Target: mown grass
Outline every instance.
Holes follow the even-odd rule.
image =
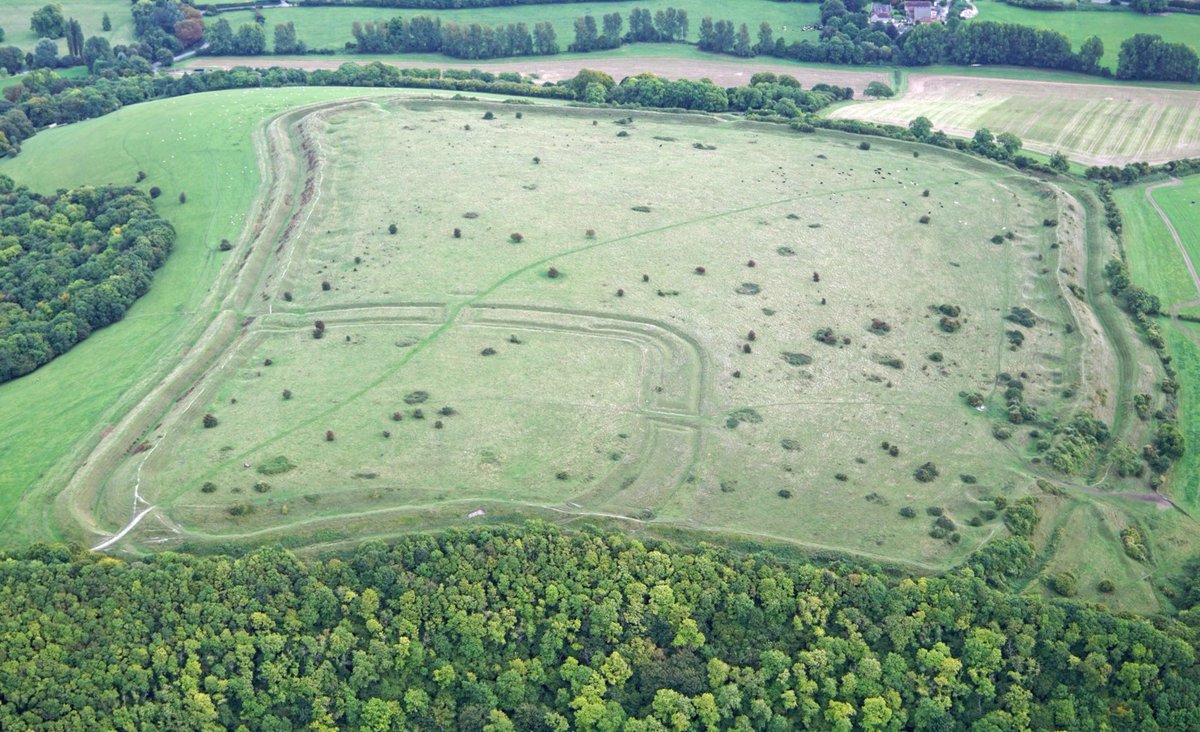
[[[1131,275],[1136,283],[1159,297],[1166,306],[1196,300],[1200,295],[1192,281],[1178,247],[1162,219],[1146,199],[1146,185],[1119,188],[1114,194],[1124,216],[1125,235],[1124,239]],[[1163,194],[1161,189],[1154,194],[1157,198]]]
[[[494,25],[524,22],[531,27],[538,22],[549,22],[554,25],[560,47],[565,51],[574,38],[574,20],[590,13],[600,22],[601,16],[616,12],[621,14],[627,26],[629,12],[635,8],[643,8],[653,12],[670,7],[688,10],[690,40],[696,40],[700,23],[704,16],[748,24],[752,39],[756,40],[759,24],[765,21],[771,25],[776,36],[790,40],[815,39],[816,31],[802,31],[800,27],[819,23],[819,7],[812,3],[782,3],[769,0],[743,0],[732,4],[711,0],[628,0],[619,2],[565,3],[496,7],[456,10],[427,10],[355,7],[303,7],[264,9],[269,47],[273,42],[273,28],[276,23],[294,22],[298,37],[312,48],[342,50],[346,42],[352,41],[351,23],[421,15],[439,17],[443,23]],[[234,26],[255,21],[253,11],[235,11],[220,15]]]
[[[1190,176],[1180,180],[1182,184],[1175,186],[1164,186],[1151,192],[1155,200],[1173,223],[1193,264],[1200,267],[1200,195],[1200,176]]]
[[[262,119],[299,104],[378,91],[321,88],[239,91],[196,95],[129,107],[99,119],[42,132],[25,143],[19,157],[0,161],[0,172],[33,189],[46,192],[82,184],[132,184],[139,169],[149,174],[142,187],[159,186],[165,192],[156,205],[178,230],[178,244],[147,295],[134,304],[122,321],[98,332],[70,352],[28,376],[0,386],[0,523],[8,541],[46,537],[54,529],[43,515],[55,493],[64,484],[75,449],[91,442],[131,404],[127,392],[142,380],[161,374],[189,344],[179,337],[195,331],[195,323],[206,318],[193,311],[213,284],[223,259],[215,247],[221,238],[236,238],[260,180],[249,133]],[[180,191],[189,195],[186,205],[177,202]]]
[[[1174,320],[1163,330],[1182,387],[1178,414],[1180,426],[1185,435],[1187,450],[1175,467],[1171,487],[1173,497],[1190,510],[1200,507],[1200,324]]]
[[[1170,42],[1183,43],[1195,49],[1200,49],[1200,16],[1178,13],[1161,16],[1149,16],[1127,10],[1040,11],[1012,6],[998,0],[978,0],[976,4],[979,10],[976,21],[988,20],[1026,25],[1063,32],[1071,41],[1073,49],[1077,51],[1085,40],[1092,35],[1098,36],[1104,44],[1105,52],[1101,64],[1115,71],[1121,44],[1124,40],[1138,33],[1158,34]]]
[[[55,4],[60,5],[65,18],[75,18],[80,22],[84,37],[97,36],[106,38],[114,45],[128,43],[133,40],[133,27],[130,3],[125,0],[58,0]],[[4,45],[14,45],[31,52],[40,38],[30,29],[30,19],[33,13],[48,3],[44,0],[6,0],[0,3],[0,28],[4,29]],[[102,30],[102,17],[106,12],[109,16],[113,29],[107,33]],[[63,56],[67,51],[65,39],[58,39],[59,53]]]

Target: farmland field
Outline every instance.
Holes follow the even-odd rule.
[[[892,82],[892,73],[877,67],[851,67],[822,64],[806,64],[773,58],[744,59],[701,52],[692,44],[628,44],[615,50],[469,62],[471,67],[494,73],[513,72],[532,77],[540,82],[557,82],[572,78],[583,68],[603,71],[618,81],[625,77],[647,72],[669,79],[708,79],[722,87],[747,85],[754,73],[767,72],[792,75],[807,89],[819,83],[851,87],[860,95],[871,81]],[[379,62],[403,68],[441,68],[456,67],[462,63],[442,56],[423,54],[388,55],[356,54],[334,55],[233,57],[194,57],[180,63],[184,68],[229,68],[240,66],[255,68],[286,67],[307,69],[335,69],[343,64]]]
[[[1154,195],[1156,199],[1161,198],[1165,190],[1160,183],[1149,186],[1132,186],[1116,190],[1113,194],[1124,215],[1125,237],[1131,274],[1137,283],[1159,297],[1167,306],[1176,306],[1200,299],[1200,294],[1190,276],[1184,258],[1163,219],[1149,203],[1147,196]],[[1177,231],[1188,231],[1177,226]],[[1158,189],[1148,192],[1148,188]]]
[[[633,8],[643,8],[653,12],[671,7],[688,11],[689,40],[696,40],[701,19],[706,16],[747,24],[754,38],[760,22],[771,24],[776,36],[789,40],[816,39],[817,31],[802,31],[801,27],[816,25],[820,19],[818,5],[811,3],[781,3],[770,0],[744,0],[732,5],[711,0],[628,0],[619,2],[565,3],[524,6],[490,7],[455,10],[430,10],[364,7],[311,7],[269,8],[262,10],[269,30],[279,23],[294,22],[298,38],[313,48],[341,50],[347,41],[352,41],[351,29],[352,23],[422,15],[437,17],[444,23],[453,22],[465,25],[475,23],[487,26],[524,22],[531,27],[538,22],[551,22],[554,26],[560,47],[565,51],[574,38],[574,19],[591,14],[599,21],[602,15],[620,12],[627,26],[629,13]],[[221,14],[233,26],[254,22],[254,11],[234,11]],[[268,31],[268,47],[273,41],[273,36]]]
[[[125,0],[59,0],[55,4],[60,5],[65,18],[78,19],[85,37],[98,36],[107,38],[113,45],[132,42],[133,26],[129,2]],[[3,45],[14,45],[31,52],[39,39],[30,28],[30,18],[34,12],[48,3],[41,0],[5,0],[0,6],[0,28],[4,28],[5,36]],[[107,12],[113,27],[111,32],[102,31],[102,17]],[[58,39],[60,56],[67,53],[66,44],[64,39]]]
[[[1049,415],[1077,408],[1059,392],[1082,381],[1080,335],[1060,328],[1073,317],[1059,296],[1051,246],[1070,229],[1042,226],[1066,204],[1030,179],[954,154],[882,142],[863,152],[852,138],[797,136],[780,128],[665,115],[641,115],[629,125],[610,112],[413,100],[401,96],[289,115],[271,126],[272,160],[283,166],[292,155],[315,167],[257,221],[274,222],[231,255],[250,258],[209,333],[194,350],[217,349],[211,360],[147,414],[148,433],[113,437],[117,453],[93,456],[68,491],[74,508],[115,529],[130,519],[132,506],[156,506],[157,515],[130,534],[136,541],[387,533],[412,523],[458,521],[469,512],[600,515],[784,540],[936,568],[950,565],[1003,528],[994,520],[966,526],[994,495],[1018,496],[1029,489],[1024,436],[1005,443],[991,438],[995,411],[972,411],[958,394],[979,391],[989,406],[1003,410],[997,372],[1024,373],[1026,399]],[[1039,313],[1021,348],[1009,348],[1002,315],[1018,305]],[[931,538],[927,506],[940,506],[956,521],[960,543]],[[961,307],[961,331],[944,333],[931,303]],[[927,461],[941,473],[925,484],[912,476]],[[813,338],[820,328],[832,328],[831,346]],[[914,520],[896,515],[907,504],[921,512]]]
[[[976,5],[979,11],[975,20],[1014,23],[1063,32],[1069,39],[1076,52],[1088,37],[1096,35],[1103,41],[1105,53],[1100,62],[1111,69],[1116,69],[1121,42],[1138,33],[1158,34],[1167,41],[1183,43],[1200,52],[1200,16],[1176,12],[1163,15],[1145,15],[1127,10],[1065,11],[1060,12],[1035,10],[1013,6],[998,0],[977,0]]]
[[[1115,85],[1068,84],[988,78],[911,74],[906,92],[894,99],[840,106],[830,116],[904,125],[918,116],[928,117],[936,127],[950,134],[969,137],[979,128],[1016,134],[1029,149],[1044,153],[1063,151],[1072,161],[1090,165],[1121,164],[1131,161],[1161,162],[1200,154],[1200,92]]]
[[[1165,309],[1196,317],[1199,295],[1193,285],[1179,248],[1163,220],[1163,214],[1170,220],[1193,264],[1200,261],[1200,248],[1195,233],[1200,230],[1200,177],[1192,176],[1178,181],[1123,189],[1117,192],[1117,199],[1127,224],[1126,245],[1131,274],[1136,283],[1162,298]],[[1200,442],[1200,401],[1196,398],[1200,385],[1200,324],[1173,320],[1160,324],[1182,386],[1179,408],[1180,426],[1191,445]],[[1191,509],[1200,506],[1200,461],[1190,449],[1176,467],[1171,486],[1174,499]],[[1150,204],[1151,195],[1161,209],[1161,214]]]

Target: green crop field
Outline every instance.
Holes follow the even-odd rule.
[[[65,18],[74,18],[79,21],[85,37],[98,36],[106,38],[113,44],[129,43],[132,39],[133,26],[129,2],[125,0],[58,0],[55,4],[61,6]],[[31,52],[39,39],[30,27],[32,13],[49,3],[39,0],[7,0],[0,4],[0,26],[4,31],[4,45],[14,45]],[[111,32],[102,31],[102,17],[107,12],[113,27]],[[58,39],[60,55],[66,54],[66,41]]]
[[[816,31],[801,31],[802,27],[819,24],[819,6],[812,3],[782,3],[771,0],[744,0],[732,5],[711,0],[630,0],[620,2],[564,3],[450,10],[428,10],[357,7],[301,7],[266,9],[261,10],[267,21],[268,47],[273,41],[272,28],[279,23],[294,22],[299,39],[304,41],[312,48],[342,49],[347,41],[352,41],[351,26],[356,21],[386,20],[396,16],[409,17],[420,15],[439,17],[443,23],[494,25],[524,22],[531,27],[538,22],[549,22],[554,25],[560,46],[564,51],[574,38],[574,20],[589,13],[599,21],[603,14],[620,13],[627,24],[630,10],[641,7],[652,12],[670,7],[686,9],[689,21],[689,40],[696,40],[701,19],[706,16],[747,24],[753,39],[761,22],[770,23],[776,36],[791,40],[816,39]],[[234,26],[255,21],[253,11],[234,11],[220,15]]]
[[[135,486],[140,504],[159,506],[158,521],[138,528],[143,540],[382,533],[407,525],[461,521],[470,513],[593,514],[790,541],[941,568],[1004,529],[994,519],[968,527],[991,496],[1023,494],[1025,436],[1001,443],[990,436],[997,411],[969,409],[959,392],[978,392],[1002,410],[997,372],[1025,373],[1027,399],[1050,415],[1074,408],[1059,392],[1079,380],[1079,337],[1058,327],[1069,319],[1049,264],[1058,232],[1041,224],[1062,205],[1028,178],[958,155],[882,142],[863,152],[852,138],[798,136],[781,128],[647,114],[624,126],[613,112],[421,101],[400,97],[298,115],[277,147],[315,165],[311,178],[295,180],[295,195],[273,199],[284,216],[255,241],[243,286],[251,296],[233,312],[210,364],[153,420],[141,446],[95,475],[97,492],[78,494],[105,526],[127,522]],[[1040,319],[1020,349],[1009,348],[1001,315],[1017,304],[1036,310]],[[926,506],[942,506],[957,523],[961,543],[931,538]],[[962,330],[944,334],[931,303],[961,306]],[[917,482],[913,470],[931,460],[941,472],[931,483]],[[832,346],[813,338],[819,328],[832,328]],[[914,520],[896,513],[907,504],[920,511]]]
[[[1105,53],[1100,63],[1115,70],[1121,45],[1124,40],[1138,33],[1158,34],[1167,41],[1184,43],[1200,51],[1200,16],[1178,13],[1155,16],[1145,15],[1127,10],[1042,11],[1012,6],[998,0],[977,0],[976,5],[979,11],[975,19],[1013,23],[1055,30],[1064,33],[1071,41],[1073,47],[1076,51],[1088,37],[1095,35],[1103,41]]]
[[[948,133],[968,137],[981,128],[1017,134],[1029,149],[1044,153],[1062,151],[1074,161],[1088,165],[1123,164],[1130,161],[1158,162],[1200,155],[1200,92],[1121,85],[1089,85],[947,75],[910,74],[905,92],[894,99],[842,105],[830,112],[831,116],[903,125],[921,115]]]

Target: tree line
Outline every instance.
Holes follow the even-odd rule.
[[[261,548],[243,556],[161,553],[130,563],[60,546],[36,546],[0,561],[0,685],[0,726],[6,729],[51,728],[90,729],[443,729],[497,732],[509,730],[818,729],[1194,729],[1200,726],[1200,677],[1193,627],[1112,614],[1101,606],[1012,594],[989,587],[980,564],[939,577],[892,577],[868,568],[827,568],[705,548],[691,550],[617,534],[569,533],[535,524],[370,543],[344,555],[304,561],[279,548]],[[1180,579],[1181,596],[1188,602],[1198,594],[1195,574]]]
[[[134,301],[149,289],[154,270],[164,262],[175,240],[174,228],[154,212],[149,196],[131,187],[82,187],[45,197],[15,185],[10,178],[0,175],[0,383],[26,374],[64,353],[99,328],[119,320]]]
[[[748,87],[721,88],[708,81],[670,80],[644,74],[618,86],[608,75],[586,70],[570,81],[539,85],[517,74],[429,69],[402,69],[376,62],[366,65],[346,64],[336,70],[268,69],[237,68],[174,76],[145,74],[145,61],[135,56],[139,64],[125,58],[97,61],[98,75],[66,79],[47,69],[32,72],[5,89],[0,105],[0,153],[18,154],[21,142],[34,134],[38,128],[102,116],[130,104],[193,93],[243,88],[287,86],[356,86],[442,89],[681,109],[755,112],[791,117],[852,96],[852,89],[823,84],[804,91],[794,77],[756,74]]]
[[[800,61],[841,64],[958,65],[1009,65],[1107,75],[1112,72],[1099,64],[1106,50],[1098,36],[1090,37],[1075,51],[1065,33],[1017,24],[990,21],[923,24],[904,34],[893,26],[868,22],[868,4],[859,0],[826,0],[821,5],[821,29],[819,39],[787,42],[765,21],[753,31],[744,23],[705,17],[699,23],[697,45],[701,50],[744,57],[763,55]],[[456,58],[481,59],[558,53],[561,47],[552,23],[498,25],[445,23],[431,15],[352,24],[347,50],[360,53],[441,53]],[[565,49],[574,53],[618,48],[629,42],[687,42],[689,18],[685,9],[667,8],[655,12],[635,7],[626,18],[619,13],[579,16],[574,23],[574,39]],[[1156,35],[1138,34],[1121,43],[1116,76],[1123,80],[1200,81],[1200,63],[1194,50],[1182,43],[1169,43]],[[259,24],[246,24],[234,31],[223,18],[207,28],[208,54],[258,55],[266,52],[266,33]],[[276,53],[304,53],[307,49],[289,24],[276,26]]]

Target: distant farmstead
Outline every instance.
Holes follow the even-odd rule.
[[[873,3],[870,8],[869,17],[869,22],[873,24],[877,23],[896,26],[900,31],[908,30],[918,24],[937,23],[943,23],[947,20],[948,11],[947,6],[930,0],[907,0],[902,3],[903,16],[899,16],[895,13],[896,7],[887,3]]]

